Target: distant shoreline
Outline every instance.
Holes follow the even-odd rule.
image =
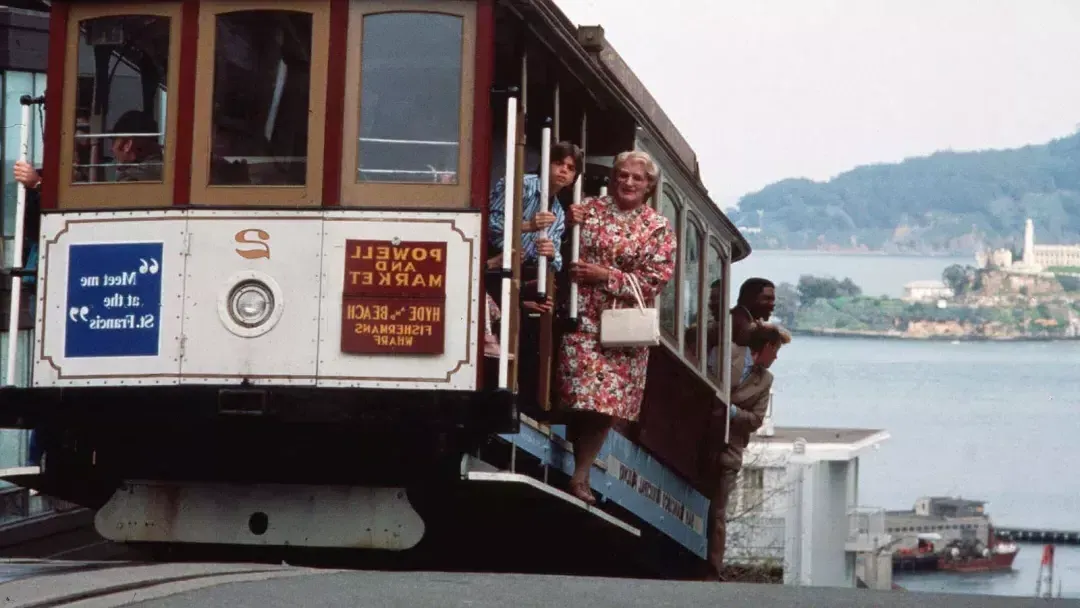
[[[1000,337],[969,335],[947,336],[943,335],[919,337],[896,333],[867,331],[851,331],[828,329],[790,329],[791,334],[798,336],[821,337],[832,337],[871,340],[883,340],[926,342],[1053,342],[1057,341],[1066,342],[1080,341],[1080,337],[1044,336],[1028,336]]]
[[[826,254],[860,256],[897,257],[940,258],[964,258],[971,257],[974,264],[974,254],[960,253],[931,253],[909,252],[888,252],[880,250],[841,250],[807,249],[765,248],[752,247],[753,252],[801,253],[818,254]]]

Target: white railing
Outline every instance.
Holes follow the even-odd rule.
[[[870,552],[879,550],[890,542],[890,538],[886,531],[886,510],[878,507],[855,506],[848,509],[848,532],[846,544],[846,550],[856,552]]]

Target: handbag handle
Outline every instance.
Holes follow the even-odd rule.
[[[640,311],[645,309],[643,292],[641,290],[636,276],[632,273],[625,273],[625,276],[628,282],[632,293],[637,303],[637,307]],[[619,299],[616,298],[611,309],[619,309]]]

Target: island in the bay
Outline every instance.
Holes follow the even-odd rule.
[[[848,278],[801,276],[797,286],[782,282],[777,288],[777,305],[774,315],[796,332],[821,335],[890,337],[913,339],[987,340],[1072,339],[1080,337],[1080,245],[1036,245],[1033,220],[1028,219],[1025,224],[1023,249],[1018,257],[1009,249],[985,250],[976,255],[974,265],[953,265],[946,268],[940,278],[906,284],[904,298],[874,297],[864,295],[860,287]]]

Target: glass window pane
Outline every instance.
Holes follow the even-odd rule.
[[[709,250],[707,271],[708,287],[708,296],[707,361],[709,375],[719,382],[722,378],[722,369],[716,364],[719,358],[720,353],[724,351],[720,346],[727,317],[721,309],[723,302],[723,294],[726,286],[723,279],[723,259],[721,250],[712,244]]]
[[[75,112],[76,131],[74,145],[73,179],[74,183],[129,182],[161,182],[163,173],[162,141],[165,125],[158,120],[164,114],[164,93],[167,81],[170,40],[170,18],[160,16],[113,16],[82,20],[80,24]]]
[[[302,185],[306,183],[313,15],[303,12],[258,10],[222,14],[216,20],[210,185]]]
[[[363,38],[361,52],[361,88],[360,129],[356,181],[361,182],[395,182],[457,184],[459,180],[460,111],[462,63],[463,21],[461,17],[431,13],[401,13],[370,14],[363,18]]]
[[[20,143],[21,104],[19,100],[22,95],[32,94],[33,78],[31,74],[26,72],[7,72],[4,76],[4,124],[12,126],[4,130],[3,147],[3,174],[0,178],[3,188],[3,229],[2,236],[10,238],[15,234],[15,220],[18,191],[18,185],[13,176],[14,164],[21,156]],[[11,256],[10,240],[5,246],[5,265],[10,262]]]
[[[685,259],[683,279],[683,304],[685,312],[685,327],[692,328],[692,336],[688,336],[684,343],[684,354],[693,360],[699,360],[698,350],[699,338],[702,332],[699,301],[702,233],[694,224],[688,223],[686,236]]]
[[[676,335],[676,280],[673,279],[667,283],[660,296],[660,327],[672,335]],[[680,210],[670,189],[665,188],[662,192],[661,201],[661,214],[668,219],[672,228],[678,236],[679,233],[679,216]]]

